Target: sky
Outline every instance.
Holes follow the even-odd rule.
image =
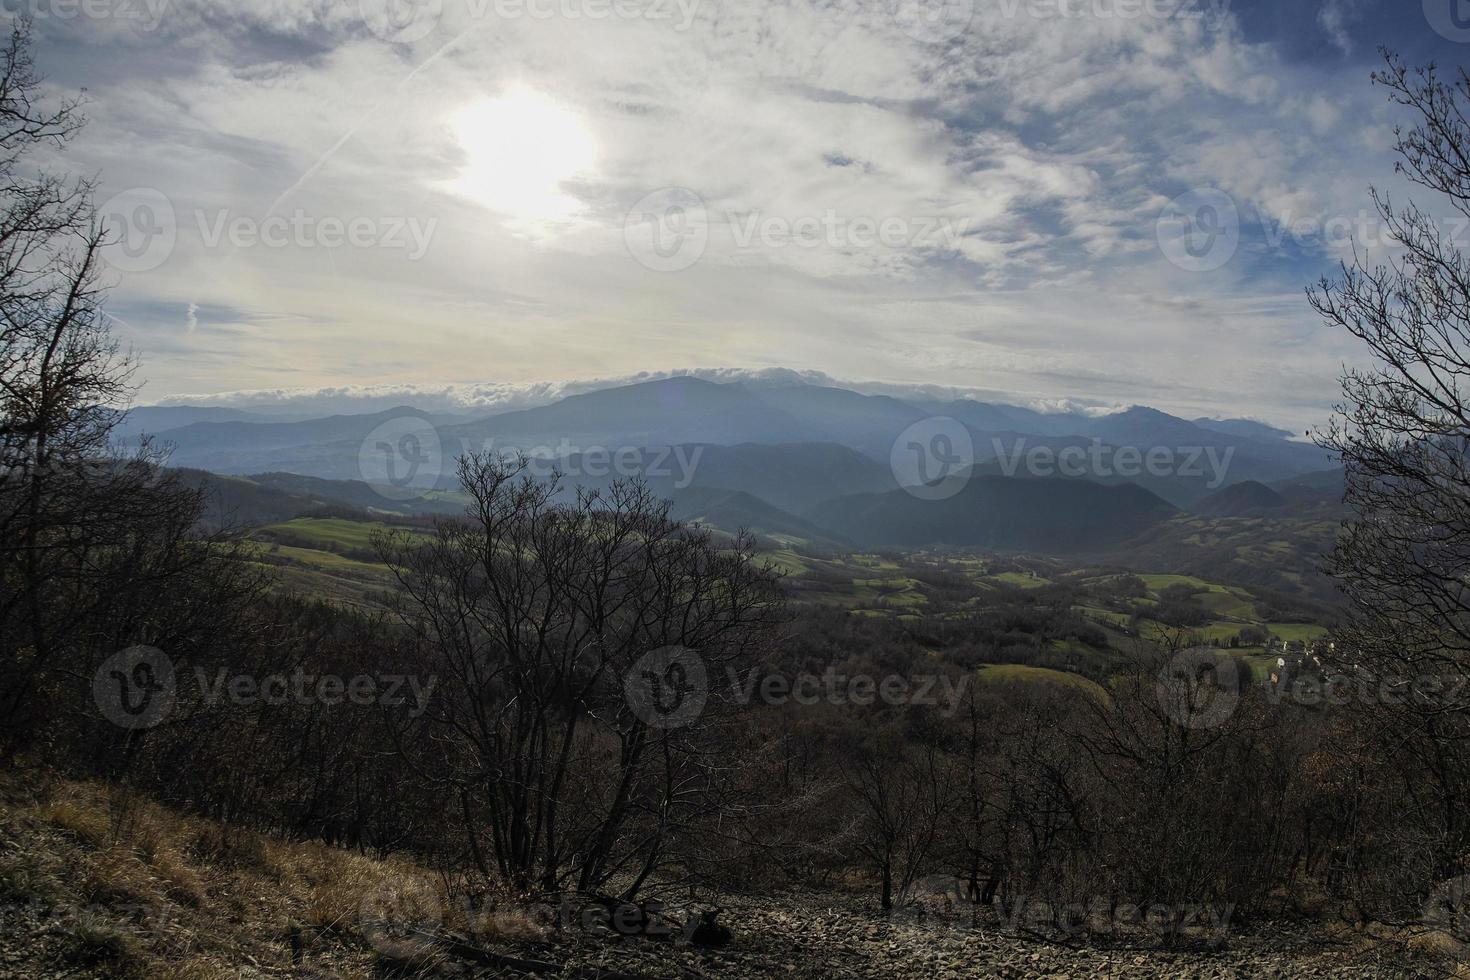
[[[1362,356],[1353,342],[1317,321],[1303,290],[1357,248],[1372,259],[1391,252],[1371,211],[1370,184],[1404,198],[1393,172],[1393,125],[1406,120],[1369,81],[1385,43],[1413,63],[1470,61],[1470,13],[1452,0],[250,0],[3,0],[4,17],[28,12],[39,35],[36,57],[56,96],[86,89],[88,128],[54,164],[99,178],[98,199],[119,240],[108,252],[116,333],[140,356],[138,403],[181,402],[249,390],[256,401],[306,392],[467,392],[509,398],[673,371],[801,371],[890,391],[912,386],[980,392],[1026,404],[1148,405],[1186,415],[1249,416],[1300,429],[1327,418],[1342,367]]]

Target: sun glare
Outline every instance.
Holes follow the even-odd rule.
[[[525,87],[516,87],[497,97],[478,100],[459,109],[450,119],[451,132],[466,155],[466,164],[452,186],[455,191],[496,212],[523,219],[552,219],[568,217],[580,209],[580,202],[562,188],[566,181],[591,172],[595,159],[595,143],[579,114],[545,95]]]

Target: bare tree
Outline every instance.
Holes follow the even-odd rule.
[[[106,641],[95,612],[112,607],[114,597],[153,589],[200,557],[187,558],[180,544],[192,531],[200,506],[199,492],[159,473],[160,458],[145,445],[128,455],[111,445],[111,435],[130,397],[132,362],[112,338],[102,306],[106,295],[100,255],[107,238],[92,209],[92,184],[37,168],[32,156],[40,149],[65,147],[83,124],[77,99],[49,108],[40,99],[42,81],[32,62],[29,24],[19,19],[0,53],[0,583],[0,675],[0,744],[12,752],[17,734],[33,727],[48,702],[39,689],[81,668],[90,655],[88,644]]]
[[[942,819],[949,796],[938,746],[931,742],[910,746],[902,737],[889,733],[877,737],[859,739],[842,754],[842,764],[861,819],[857,843],[866,862],[880,877],[880,907],[885,913],[908,901],[913,885],[928,869],[937,852]]]
[[[1439,677],[1441,692],[1459,688],[1444,680],[1470,676],[1470,469],[1466,466],[1470,437],[1470,262],[1445,231],[1447,218],[1470,217],[1470,74],[1443,75],[1433,66],[1412,71],[1390,53],[1385,67],[1373,79],[1416,118],[1411,126],[1396,130],[1397,172],[1434,195],[1432,208],[1410,203],[1399,206],[1375,190],[1372,194],[1381,220],[1400,247],[1389,262],[1370,266],[1360,258],[1311,290],[1311,303],[1325,321],[1361,340],[1374,360],[1371,366],[1344,372],[1343,400],[1330,427],[1316,438],[1340,457],[1346,470],[1346,501],[1352,509],[1329,566],[1354,610],[1335,667],[1364,678],[1411,680]],[[1463,872],[1460,860],[1470,842],[1470,712],[1463,698],[1410,696],[1360,706],[1374,717],[1366,725],[1403,778],[1399,838],[1415,838],[1413,865],[1419,878],[1398,901],[1406,909],[1417,908],[1431,883]]]
[[[626,897],[635,894],[666,859],[670,837],[687,831],[704,814],[728,748],[704,737],[719,709],[718,672],[729,662],[753,658],[777,621],[780,605],[777,576],[756,562],[750,541],[717,542],[708,531],[684,527],[668,518],[668,506],[639,485],[616,485],[605,497],[580,491],[571,503],[560,497],[558,481],[538,482],[527,473],[528,462],[487,454],[462,457],[458,476],[471,502],[466,520],[441,521],[429,538],[403,533],[381,537],[377,545],[396,572],[403,591],[402,616],[423,638],[430,662],[445,682],[428,748],[442,765],[426,766],[463,817],[471,857],[486,871],[522,886],[590,891],[615,882]],[[625,694],[624,683],[647,684],[645,702]]]

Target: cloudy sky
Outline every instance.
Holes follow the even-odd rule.
[[[57,92],[86,88],[91,125],[65,155],[69,167],[101,177],[101,200],[126,239],[112,251],[118,331],[143,357],[141,402],[232,391],[490,383],[500,388],[690,368],[803,369],[854,381],[929,385],[1263,418],[1301,428],[1324,417],[1341,364],[1357,351],[1315,322],[1302,290],[1353,246],[1383,250],[1367,211],[1369,183],[1395,191],[1390,148],[1395,112],[1367,80],[1385,43],[1414,61],[1470,62],[1470,33],[1450,17],[1450,0],[1221,0],[4,0],[6,12],[30,11],[42,38],[36,56]]]

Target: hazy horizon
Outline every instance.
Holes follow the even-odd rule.
[[[196,407],[228,409],[287,417],[347,414],[370,414],[408,406],[431,413],[481,415],[541,407],[568,397],[632,385],[687,377],[718,384],[741,383],[758,387],[804,385],[845,389],[863,394],[926,402],[968,400],[1026,408],[1045,414],[1107,415],[1142,406],[1187,418],[1242,419],[1275,425],[1275,420],[1245,411],[1199,412],[1179,406],[1146,405],[1140,402],[1108,402],[983,389],[915,383],[909,384],[839,379],[817,372],[787,369],[689,368],[612,377],[516,384],[493,382],[410,385],[400,384],[326,386],[319,388],[279,388],[178,394],[153,402],[139,400],[132,408]]]

